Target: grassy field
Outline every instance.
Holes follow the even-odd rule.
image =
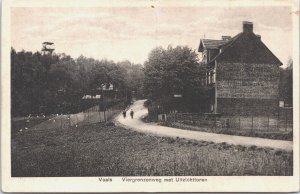
[[[293,171],[293,162],[292,153],[278,150],[254,147],[233,146],[226,144],[215,144],[211,142],[202,142],[176,138],[177,139],[150,136],[111,125],[99,124],[85,126],[73,127],[63,130],[59,129],[45,130],[27,130],[17,133],[12,140],[12,176],[16,177],[63,176],[163,176],[181,176],[185,175],[196,176],[200,176],[205,175],[210,176],[259,175],[292,175]]]
[[[30,128],[43,122],[52,117],[49,116],[47,117],[30,117],[14,121],[11,122],[11,135],[14,137],[20,130],[22,131],[26,129],[26,128]]]

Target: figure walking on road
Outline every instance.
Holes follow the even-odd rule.
[[[130,115],[133,120],[134,112],[131,108]]]
[[[126,109],[125,111],[124,109],[123,114],[124,120],[126,117]]]

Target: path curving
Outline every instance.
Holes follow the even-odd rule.
[[[127,117],[124,119],[122,114],[118,115],[116,119],[116,123],[126,128],[134,130],[140,132],[151,134],[159,136],[176,137],[196,140],[207,141],[211,141],[215,143],[220,143],[224,142],[229,144],[238,145],[250,146],[254,145],[260,147],[270,147],[276,149],[281,149],[289,151],[293,150],[293,141],[275,140],[253,137],[238,136],[219,134],[197,131],[187,130],[169,127],[157,125],[156,123],[144,123],[141,119],[148,114],[148,110],[144,105],[145,100],[139,100],[134,102],[134,104],[130,106],[127,113]],[[130,109],[134,109],[134,118],[132,119],[130,118],[129,113]]]

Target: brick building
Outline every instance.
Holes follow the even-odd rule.
[[[282,64],[278,58],[273,54],[261,40],[261,36],[253,33],[253,22],[243,22],[243,31],[234,37],[226,36],[222,36],[222,40],[201,39],[198,51],[202,53],[203,62],[206,68],[206,78],[205,83],[210,87],[210,102],[207,108],[207,112],[220,113],[223,115],[232,116],[236,115],[243,116],[264,116],[277,113],[279,104],[279,68]]]

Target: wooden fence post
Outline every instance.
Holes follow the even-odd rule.
[[[61,130],[62,128],[62,113],[61,115]]]
[[[101,117],[100,104],[99,106],[99,110],[98,108],[99,116],[99,122],[101,122]]]
[[[252,114],[252,125],[251,132],[253,132],[253,110],[251,116]]]
[[[267,115],[268,117],[268,132],[270,128],[269,119],[269,114]]]
[[[279,132],[280,125],[279,127],[280,114],[280,109],[278,105],[277,121],[277,129]]]
[[[285,109],[285,131],[287,131],[287,109]]]
[[[214,122],[215,130],[217,130],[217,118],[215,114]]]

